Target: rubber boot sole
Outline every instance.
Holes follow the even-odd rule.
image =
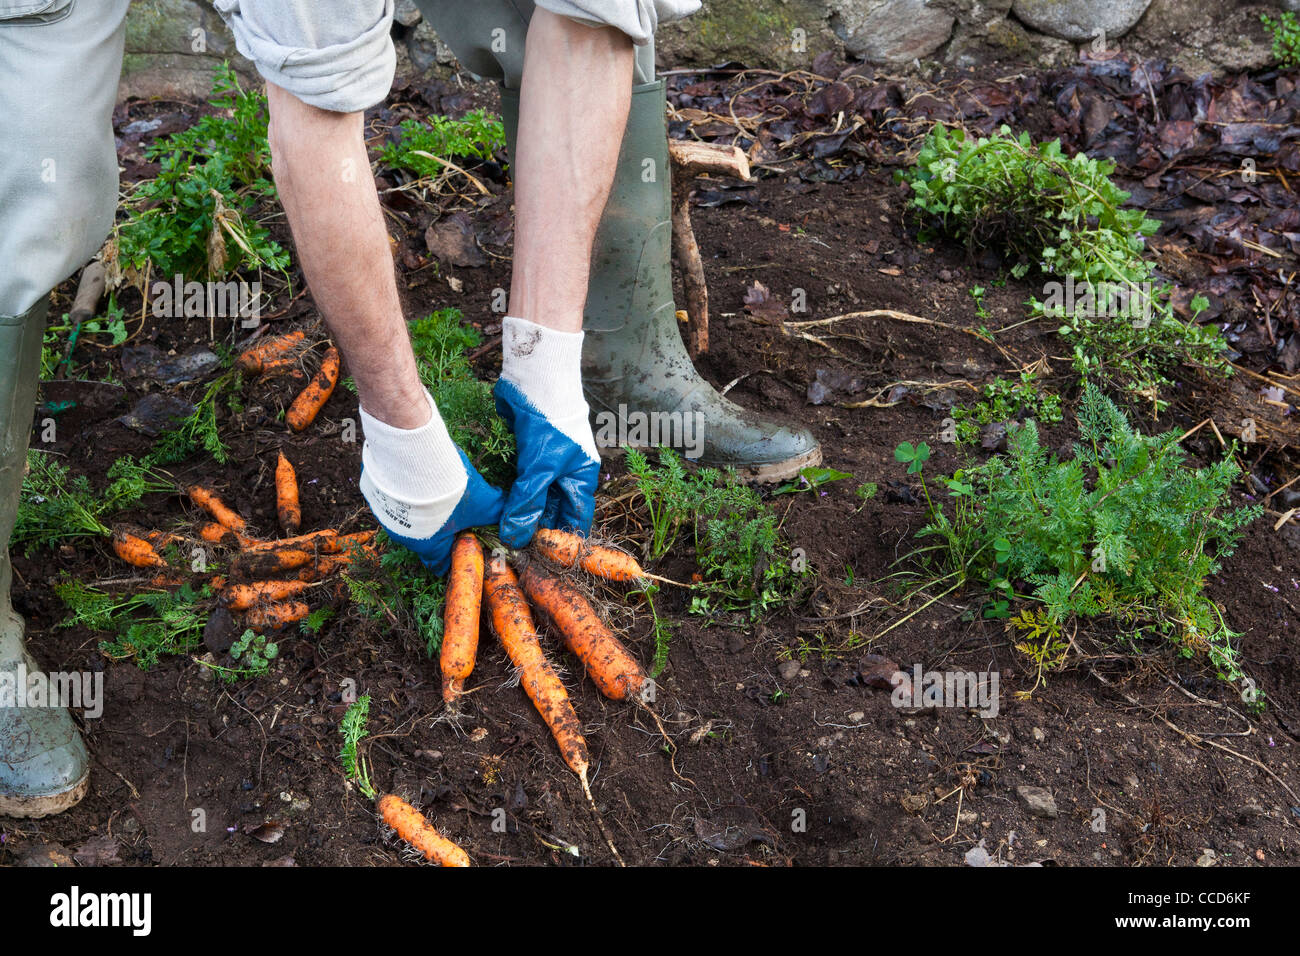
[[[6,817],[26,819],[37,819],[60,814],[76,805],[85,797],[89,790],[89,771],[84,777],[72,786],[58,793],[43,795],[19,797],[0,794],[0,817]]]

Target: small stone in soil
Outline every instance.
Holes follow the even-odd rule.
[[[1022,786],[1017,786],[1017,793],[1022,803],[1031,815],[1046,819],[1055,819],[1059,814],[1052,794],[1044,788],[1033,786]]]

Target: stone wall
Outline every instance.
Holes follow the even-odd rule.
[[[866,61],[891,70],[1001,66],[1052,66],[1073,60],[1082,44],[1121,48],[1173,60],[1193,72],[1260,68],[1270,61],[1270,41],[1258,18],[1279,8],[1300,9],[1300,0],[1249,2],[1242,0],[704,0],[704,9],[693,18],[661,28],[658,51],[661,68],[713,65],[728,61],[778,69],[807,68],[819,54]],[[127,55],[120,95],[149,97],[192,96],[207,93],[213,59],[230,58],[242,72],[252,73],[208,0],[133,0],[128,22]],[[394,30],[399,49],[399,75],[410,76],[430,69],[447,73],[455,69],[455,59],[409,0],[399,0]]]

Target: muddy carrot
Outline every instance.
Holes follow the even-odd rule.
[[[475,664],[479,633],[484,571],[484,555],[482,546],[474,534],[462,534],[457,538],[453,547],[444,608],[444,628],[440,657],[444,706],[455,710],[457,699],[464,691],[464,683],[472,673]]]
[[[117,556],[126,563],[139,568],[158,567],[167,567],[165,560],[160,556],[149,542],[124,530],[119,529],[113,533],[112,545]]]
[[[310,612],[306,603],[299,601],[287,601],[257,606],[248,611],[245,620],[248,626],[257,631],[278,629],[292,622],[306,618]]]
[[[149,579],[148,586],[154,588],[161,588],[165,589],[178,586],[184,582],[185,577],[181,572],[169,570],[158,574]]]
[[[581,660],[593,681],[606,697],[616,700],[638,700],[646,679],[645,672],[624,646],[605,625],[582,593],[566,582],[540,570],[534,562],[526,568],[521,579],[522,586],[535,607],[545,613],[555,625],[566,647]]]
[[[644,570],[632,556],[616,548],[591,544],[585,539],[574,533],[542,528],[538,529],[533,539],[533,547],[541,554],[556,564],[568,568],[579,566],[589,573],[615,582],[635,582],[646,578],[669,581]]]
[[[200,538],[209,543],[246,548],[260,544],[257,540],[241,534],[216,521],[203,523],[198,529]]]
[[[288,360],[285,354],[304,340],[305,332],[298,330],[259,342],[239,355],[236,361],[237,368],[247,373],[258,374],[267,370],[267,366],[273,363],[280,364]]]
[[[284,572],[300,568],[311,563],[315,557],[311,552],[298,549],[284,549],[273,551],[242,551],[232,559],[229,569],[232,578],[251,580],[262,580]]]
[[[339,554],[367,544],[377,533],[373,530],[342,535],[333,529],[323,529],[318,531],[275,541],[249,541],[245,546],[245,550],[252,552],[276,551],[292,548],[313,550],[323,554]]]
[[[166,532],[158,530],[150,530],[140,536],[146,540],[157,550],[163,549],[171,544],[181,542],[184,540],[183,536],[174,532]]]
[[[275,482],[277,497],[277,513],[280,525],[286,532],[292,534],[296,532],[301,522],[301,512],[299,500],[299,490],[295,470],[281,450],[278,459],[275,476]]]
[[[359,547],[366,546],[376,537],[377,529],[366,530],[338,536],[337,547],[339,552],[345,552]],[[366,550],[374,550],[367,547]]]
[[[188,493],[194,503],[205,510],[222,525],[234,531],[242,533],[246,527],[244,519],[224,504],[218,496],[210,490],[195,484],[188,489]]]
[[[247,610],[261,604],[281,602],[300,594],[310,586],[307,582],[295,580],[266,580],[251,582],[247,584],[235,584],[223,589],[220,595],[220,603],[232,610]]]
[[[316,375],[295,399],[286,414],[286,422],[292,430],[299,432],[305,429],[313,422],[332,393],[337,383],[340,367],[340,357],[337,349],[331,346],[327,351]]]
[[[576,774],[585,775],[589,764],[588,750],[566,690],[542,651],[525,597],[514,573],[505,561],[498,557],[487,564],[484,580],[484,596],[489,608],[494,629],[513,663],[521,671],[521,684],[552,732],[566,763]]]
[[[317,557],[311,565],[298,572],[297,579],[306,582],[315,582],[341,571],[347,570],[359,564],[378,560],[378,553],[373,546],[365,546],[356,550],[338,554],[323,554]]]
[[[397,796],[386,793],[378,799],[377,808],[383,821],[405,842],[423,855],[425,859],[445,867],[470,867],[470,860],[464,850],[438,832],[419,811]]]
[[[484,597],[491,613],[493,626],[509,657],[520,672],[520,683],[551,730],[566,763],[577,775],[590,808],[612,854],[621,867],[624,863],[596,806],[588,778],[590,759],[577,717],[563,684],[542,651],[525,597],[513,572],[502,556],[496,556],[488,563],[484,578]]]
[[[295,355],[287,355],[268,360],[262,364],[261,375],[263,379],[286,374],[296,379],[305,381],[306,377],[299,364],[299,358]]]
[[[249,541],[245,544],[245,550],[251,552],[267,552],[289,549],[314,550],[324,553],[337,553],[339,549],[337,541],[339,537],[336,529],[323,529],[317,531],[283,539],[268,541],[263,540]]]

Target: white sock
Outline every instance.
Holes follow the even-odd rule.
[[[501,377],[517,386],[523,393],[559,431],[580,447],[595,461],[600,460],[589,420],[589,409],[582,390],[581,378],[582,332],[567,333],[548,328],[519,317],[506,316],[502,328],[503,365]]]
[[[362,453],[364,469],[359,489],[383,525],[401,535],[418,539],[430,537],[444,525],[463,495],[468,482],[468,476],[455,445],[431,397],[426,390],[425,395],[430,407],[430,420],[425,424],[413,429],[396,428],[372,417],[361,407],[360,413],[365,440]]]

